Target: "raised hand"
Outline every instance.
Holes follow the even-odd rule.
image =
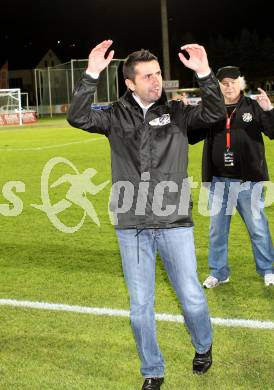
[[[273,107],[269,98],[264,90],[260,88],[258,88],[258,89],[260,93],[256,97],[256,99],[261,108],[265,111],[269,111],[269,110],[273,109]]]
[[[114,50],[111,50],[106,58],[105,59],[105,55],[110,46],[112,45],[113,41],[111,40],[105,40],[92,49],[89,55],[87,71],[98,74],[108,66],[112,59],[114,55]]]
[[[206,74],[210,72],[209,64],[208,63],[207,54],[203,46],[201,46],[197,44],[187,44],[183,46],[182,45],[181,50],[185,50],[189,55],[189,59],[186,58],[182,53],[178,53],[180,59],[183,64],[187,67],[193,70],[197,73],[202,74]]]

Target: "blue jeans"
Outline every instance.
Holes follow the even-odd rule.
[[[273,269],[274,251],[267,221],[264,211],[264,191],[262,182],[241,182],[241,180],[222,177],[213,177],[210,189],[209,200],[209,207],[211,212],[210,229],[209,266],[212,275],[221,281],[227,279],[230,274],[230,269],[228,263],[228,238],[231,219],[232,209],[234,205],[246,225],[251,241],[257,272],[262,276],[268,273],[273,273]]]
[[[164,377],[164,361],[157,342],[154,306],[155,270],[156,251],[159,251],[167,273],[180,301],[183,311],[186,325],[191,335],[193,345],[198,353],[206,353],[212,344],[212,334],[211,325],[206,298],[197,277],[195,252],[193,234],[193,228],[180,227],[167,229],[147,229],[139,231],[138,236],[135,229],[116,229],[122,260],[123,270],[130,297],[130,319],[141,363],[141,372],[144,377]]]

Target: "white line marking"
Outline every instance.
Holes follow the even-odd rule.
[[[84,141],[78,141],[62,144],[54,145],[50,145],[42,147],[24,148],[0,148],[0,151],[39,151],[49,149],[63,147],[77,144],[90,143],[88,142],[100,141],[105,139],[105,137],[99,138],[92,138],[88,140]]]
[[[80,306],[61,304],[55,304],[44,302],[21,301],[13,299],[0,299],[0,305],[37,309],[60,311],[79,313],[99,315],[113,316],[118,317],[129,317],[129,311],[125,310],[119,310],[108,308],[101,308]],[[274,329],[274,322],[270,321],[249,320],[241,319],[235,319],[211,318],[213,324],[221,326],[232,327],[250,328],[257,329]],[[156,314],[156,318],[158,321],[177,322],[182,323],[184,322],[182,316],[178,315],[166,314]]]

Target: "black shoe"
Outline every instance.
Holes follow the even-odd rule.
[[[212,364],[212,345],[209,350],[205,353],[204,354],[200,354],[196,352],[193,361],[193,373],[199,374],[203,374],[209,369]]]
[[[153,378],[153,377],[151,378],[146,378],[141,390],[160,390],[160,388],[163,382],[164,382],[164,378],[162,377],[157,377]]]

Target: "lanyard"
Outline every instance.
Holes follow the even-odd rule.
[[[227,113],[226,114],[226,149],[229,150],[230,150],[231,144],[231,119],[236,110],[236,106],[229,117]]]

